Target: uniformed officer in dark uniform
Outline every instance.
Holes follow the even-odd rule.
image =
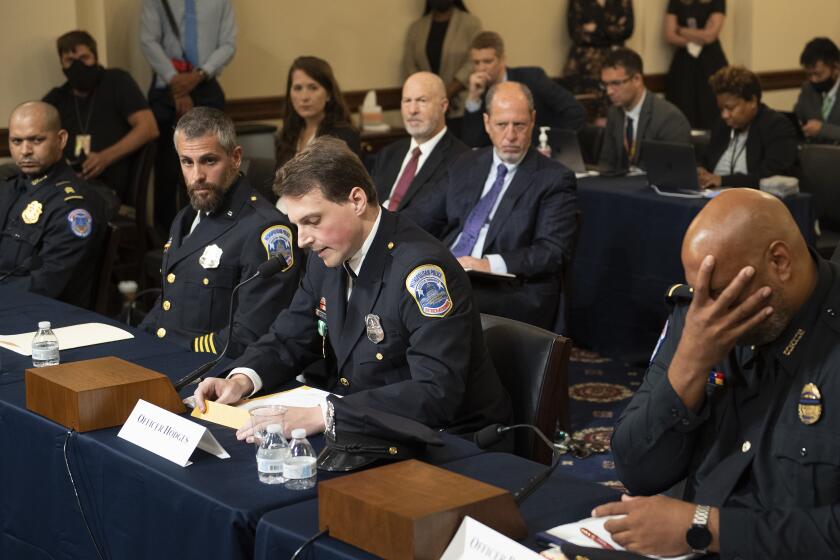
[[[61,128],[58,113],[50,104],[32,101],[18,106],[11,115],[9,126],[9,148],[20,172],[0,184],[0,275],[12,274],[1,284],[14,286],[81,306],[88,306],[91,301],[106,229],[101,202],[82,179],[78,178],[62,159],[62,151],[67,139],[67,132]],[[33,257],[41,262],[40,267],[31,265]]]
[[[299,232],[302,246],[310,249],[306,274],[289,309],[279,315],[267,335],[248,348],[234,364],[227,379],[205,379],[194,392],[200,409],[207,397],[230,403],[261,389],[273,390],[294,378],[308,365],[325,356],[331,376],[332,389],[352,405],[365,406],[413,419],[431,427],[457,433],[470,433],[491,423],[508,421],[512,412],[509,399],[490,360],[483,339],[479,315],[471,299],[469,278],[448,249],[407,219],[380,208],[372,181],[357,157],[339,140],[322,136],[282,168],[274,188]],[[325,407],[288,409],[284,423],[286,431],[303,426],[309,434],[325,430]],[[247,437],[247,430],[239,430],[238,437]]]
[[[284,216],[253,189],[246,178],[239,173],[242,149],[236,145],[234,124],[223,112],[201,106],[190,111],[179,120],[175,133],[175,142],[191,203],[177,214],[164,247],[162,266],[162,293],[149,314],[141,324],[141,328],[198,352],[221,353],[229,338],[229,311],[233,288],[254,274],[260,265],[273,256],[281,259],[286,263],[281,274],[269,278],[258,278],[246,284],[238,291],[233,319],[233,336],[227,355],[238,356],[246,346],[264,334],[279,312],[288,306],[299,283],[301,259],[292,227]]]
[[[809,251],[791,215],[777,198],[751,189],[732,189],[711,200],[691,225],[683,242],[682,257],[690,287],[672,288],[669,298],[674,307],[651,362],[644,382],[618,421],[612,441],[616,469],[631,494],[655,495],[684,480],[683,501],[657,496],[613,503],[596,508],[596,515],[629,514],[604,524],[616,541],[637,552],[670,556],[691,550],[720,552],[721,558],[830,558],[840,549],[840,345],[840,267]]]

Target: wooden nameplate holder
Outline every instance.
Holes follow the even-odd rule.
[[[321,530],[328,527],[330,536],[387,559],[439,559],[466,515],[516,540],[527,537],[527,529],[512,495],[505,490],[416,460],[408,460],[321,482],[318,486],[319,526]]]
[[[185,413],[185,408],[171,382],[166,376],[115,357],[104,357],[41,368],[25,369],[26,403],[27,408],[64,426],[82,432],[122,425],[127,419],[139,398],[175,413]]]

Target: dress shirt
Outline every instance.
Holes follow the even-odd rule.
[[[744,174],[748,173],[746,154],[746,144],[749,132],[749,128],[741,132],[731,131],[731,138],[729,144],[717,163],[714,170],[714,174],[722,177],[739,173]]]
[[[493,162],[484,185],[481,195],[479,199],[487,194],[491,188],[496,178],[496,170],[501,163],[507,168],[508,172],[504,180],[501,191],[489,215],[486,223],[482,226],[472,252],[470,256],[477,258],[487,258],[490,264],[490,271],[496,273],[507,273],[507,267],[503,258],[498,254],[482,255],[487,234],[493,218],[504,196],[514,177],[519,164],[521,160],[515,164],[510,164],[501,160],[494,147],[493,154]],[[454,248],[460,240],[461,234],[459,234],[450,247],[450,249]]]
[[[423,165],[447,131],[447,127],[445,127],[432,138],[422,144],[418,144],[412,136],[409,148],[405,156],[395,180],[389,192],[388,200],[381,203],[384,208],[388,208],[390,201],[396,187],[408,163],[411,159],[414,148],[419,148],[421,153],[418,159],[417,168],[415,172],[415,178],[422,168]]]
[[[644,91],[638,103],[629,111],[625,110],[625,124],[627,117],[633,119],[633,136],[634,142],[638,147],[640,140],[638,137],[638,132],[640,116],[642,108],[646,95],[646,91]]]
[[[836,103],[838,90],[838,86],[840,86],[840,77],[835,82],[834,86],[828,92],[823,94],[822,97],[823,103],[828,105],[824,105],[821,109],[822,119],[825,121]]]

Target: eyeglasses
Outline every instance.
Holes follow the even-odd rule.
[[[606,90],[610,87],[617,88],[633,79],[633,76],[627,78],[619,80],[613,80],[605,82],[603,81],[600,82],[599,85],[602,90]]]

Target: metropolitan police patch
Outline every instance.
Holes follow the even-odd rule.
[[[92,230],[92,216],[86,209],[77,208],[70,212],[67,217],[72,233],[78,237],[85,238],[91,234]]]
[[[282,256],[286,263],[286,267],[282,271],[288,270],[294,264],[293,245],[293,238],[291,230],[288,227],[280,225],[276,225],[268,228],[261,233],[261,241],[265,248],[269,259],[278,256]]]
[[[406,288],[416,302],[422,315],[429,317],[445,317],[454,305],[449,294],[444,273],[441,268],[435,265],[428,264],[419,266],[410,272],[405,281]]]

